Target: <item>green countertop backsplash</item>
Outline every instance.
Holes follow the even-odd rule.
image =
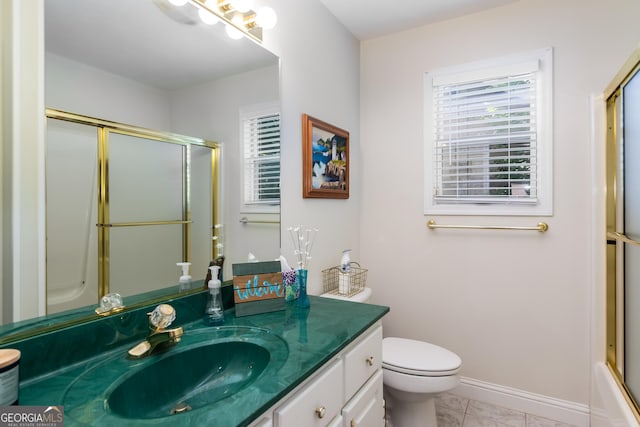
[[[22,353],[20,365],[20,405],[64,406],[65,426],[152,425],[156,426],[193,425],[210,425],[218,427],[246,426],[271,407],[387,313],[388,307],[310,296],[311,308],[304,310],[296,308],[294,303],[287,303],[285,310],[243,317],[235,317],[235,308],[225,309],[225,323],[220,326],[206,326],[203,321],[206,292],[167,301],[176,308],[177,317],[171,327],[183,326],[184,334],[181,342],[166,352],[138,360],[128,360],[125,351],[148,335],[147,312],[151,310],[151,306],[73,326],[19,341],[3,346],[19,349]],[[254,382],[243,391],[202,407],[180,414],[145,420],[133,420],[119,417],[105,406],[106,393],[117,379],[170,356],[174,352],[212,340],[233,339],[236,333],[265,343],[271,352],[270,366]],[[175,369],[190,369],[183,366]]]

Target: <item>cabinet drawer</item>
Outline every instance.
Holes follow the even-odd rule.
[[[344,401],[343,374],[343,365],[341,360],[336,360],[304,386],[297,391],[293,391],[293,397],[289,399],[274,412],[274,426],[279,427],[325,427],[339,414]]]
[[[377,370],[381,369],[382,363],[382,328],[380,325],[345,355],[345,384],[346,400],[350,399],[360,388]]]
[[[377,371],[372,377],[348,403],[342,410],[342,415],[345,427],[381,427],[385,425],[384,414],[382,371]]]

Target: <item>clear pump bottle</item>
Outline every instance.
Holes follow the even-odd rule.
[[[221,283],[218,277],[218,272],[219,266],[209,266],[211,273],[211,279],[208,283],[208,290],[209,294],[205,311],[205,322],[212,325],[223,323],[224,319],[224,314],[221,295]]]
[[[183,292],[191,289],[191,283],[192,279],[189,273],[189,266],[192,264],[188,262],[179,262],[175,264],[182,268],[182,274],[179,279],[179,292]]]

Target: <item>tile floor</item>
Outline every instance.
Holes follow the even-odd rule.
[[[438,427],[574,427],[568,424],[525,413],[510,409],[468,399],[450,393],[446,393],[436,397],[436,412],[438,420]]]

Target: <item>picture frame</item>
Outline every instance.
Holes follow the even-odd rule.
[[[349,132],[304,113],[302,117],[303,169],[303,198],[322,198],[349,199]]]

